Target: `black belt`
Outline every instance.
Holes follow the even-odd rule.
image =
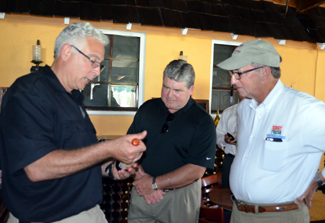
[[[225,155],[228,156],[229,156],[233,158],[236,157],[232,154],[228,153],[228,154]]]

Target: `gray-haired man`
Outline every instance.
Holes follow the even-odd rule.
[[[317,186],[324,181],[325,170],[318,174],[317,171],[321,156],[325,149],[325,104],[311,96],[283,85],[280,79],[281,72],[280,67],[281,57],[271,44],[262,40],[252,40],[244,43],[237,47],[230,58],[218,64],[220,68],[230,71],[232,84],[236,85],[238,93],[245,98],[238,107],[238,136],[237,140],[238,150],[231,168],[230,179],[230,187],[234,195],[233,199],[234,203],[231,219],[231,223],[249,223],[253,222],[274,223],[292,222],[299,223],[309,223],[308,209],[311,205],[311,199]]]
[[[108,42],[107,37],[88,23],[76,23],[70,25],[63,30],[58,37],[55,44],[55,58],[51,67],[46,66],[38,72],[27,75],[17,79],[7,92],[2,102],[0,118],[0,155],[3,174],[3,185],[2,189],[4,203],[10,212],[9,223],[50,222],[70,223],[74,222],[83,223],[103,223],[107,222],[103,213],[99,208],[102,198],[102,165],[104,175],[109,175],[118,179],[124,179],[130,176],[134,171],[132,167],[128,168],[130,172],[123,170],[117,171],[113,164],[112,159],[117,159],[127,163],[131,163],[139,159],[146,147],[142,142],[137,146],[133,146],[131,142],[133,138],[144,139],[146,132],[126,136],[113,140],[97,144],[96,132],[85,110],[82,106],[82,95],[79,90],[81,89],[100,73],[100,63],[104,58],[105,46]]]

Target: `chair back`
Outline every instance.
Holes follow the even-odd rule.
[[[224,219],[223,208],[219,207],[212,208],[204,207],[200,207],[200,212],[199,223],[224,223]]]
[[[222,188],[222,182],[221,173],[218,172],[218,173],[204,177],[200,180],[202,180],[202,187],[206,187],[211,185],[215,185],[215,187]]]
[[[201,206],[205,206],[209,205],[210,201],[209,196],[208,194],[212,191],[217,189],[221,189],[222,187],[221,173],[216,173],[216,174],[201,178],[202,184],[202,193]]]

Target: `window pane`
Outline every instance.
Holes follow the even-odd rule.
[[[228,71],[217,67],[217,64],[225,60],[230,57],[233,51],[239,43],[226,43],[222,42],[214,44],[214,49],[213,62],[212,95],[211,110],[214,114],[217,110],[223,111],[228,107],[238,102],[238,97],[236,93],[236,87],[231,86],[231,77]]]
[[[108,86],[107,84],[91,83],[87,85],[86,86],[83,92],[85,96],[84,105],[84,106],[89,107],[87,106],[102,107],[107,107],[108,105]]]
[[[118,35],[114,36],[113,45],[113,55],[111,55],[115,58],[121,58],[138,59],[139,57],[139,43],[140,45],[139,37],[133,37],[117,36]]]
[[[114,85],[112,86],[113,98],[115,99],[117,104],[121,107],[137,107],[137,86],[128,86]]]
[[[113,67],[112,70],[112,82],[116,83],[133,84],[138,83],[138,71],[139,73],[138,63],[134,63],[134,67]]]
[[[117,110],[112,108],[118,108],[119,112],[124,110],[128,111],[137,109],[138,105],[139,66],[140,37],[113,35],[108,35],[110,42],[105,49],[105,56],[104,61],[100,64],[105,65],[105,68],[98,77],[97,77],[88,85],[86,87],[83,92],[85,96],[84,104],[86,108],[90,109],[107,110]]]
[[[100,64],[105,66],[105,69],[101,72],[99,76],[93,79],[93,82],[99,81],[103,82],[107,82],[111,80],[109,80],[110,66],[110,60],[105,60]]]
[[[216,110],[224,110],[228,107],[230,106],[230,97],[231,91],[223,90],[213,90],[212,95],[213,100],[212,101],[212,107],[211,109],[215,111]]]
[[[105,58],[108,57],[110,57],[111,53],[111,48],[112,36],[114,35],[109,35],[105,34],[107,35],[109,40],[109,44],[105,47]]]
[[[228,71],[223,70],[219,68],[214,67],[213,70],[213,87],[231,87],[231,76],[230,76]]]
[[[228,72],[229,71],[227,71],[215,66],[219,63],[230,57],[235,47],[233,46],[216,44],[214,46],[214,55],[213,62],[214,60],[213,77],[213,87],[229,87],[231,86],[230,79],[231,78]]]
[[[215,44],[214,45],[214,59],[213,57],[214,63],[215,65],[225,60],[230,57],[232,53],[236,47],[236,46],[227,45]]]

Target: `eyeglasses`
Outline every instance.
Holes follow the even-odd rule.
[[[241,78],[240,76],[243,74],[259,69],[264,67],[265,66],[261,66],[259,67],[258,67],[248,70],[241,72],[234,72],[231,70],[229,70],[229,73],[231,77],[233,76],[236,78],[234,79],[240,80]]]
[[[163,125],[161,133],[167,133],[168,131],[169,125],[173,119],[174,118],[174,114],[170,113],[167,117],[165,124]]]
[[[100,63],[96,61],[93,60],[81,51],[76,47],[73,45],[69,45],[74,48],[78,51],[78,52],[84,56],[92,63],[91,66],[95,69],[99,67],[100,67],[100,72],[102,72],[105,68],[105,66],[104,65],[100,65]]]

